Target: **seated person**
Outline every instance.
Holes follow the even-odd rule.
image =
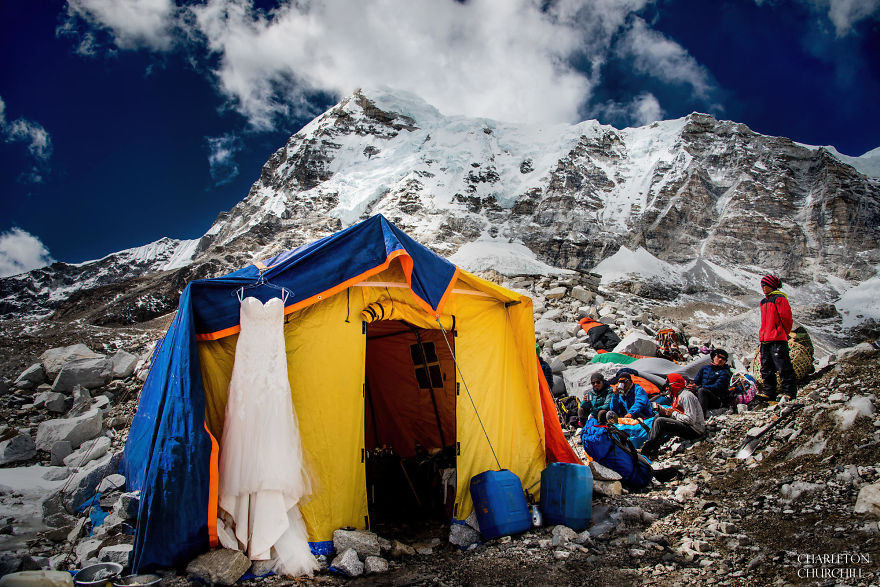
[[[654,419],[649,435],[649,439],[642,448],[642,454],[649,458],[654,458],[661,445],[669,438],[675,436],[690,440],[701,437],[705,431],[705,421],[702,407],[693,392],[686,388],[684,378],[681,374],[672,373],[667,376],[667,385],[673,400],[672,407],[655,406],[658,414]]]
[[[578,408],[578,415],[579,425],[583,427],[587,419],[591,416],[595,418],[601,423],[605,423],[605,416],[609,408],[613,393],[610,385],[601,373],[593,373],[591,376],[591,384],[592,390],[585,392],[583,399]]]
[[[617,385],[612,388],[614,392],[611,399],[610,406],[610,410],[618,416],[633,418],[649,418],[653,416],[653,412],[646,392],[638,385],[633,383],[632,376],[628,373],[622,373],[617,378]]]
[[[710,363],[701,368],[693,382],[686,385],[690,391],[695,392],[704,412],[726,406],[729,402],[729,387],[732,374],[730,368],[727,364],[728,354],[724,349],[713,349],[710,354]]]

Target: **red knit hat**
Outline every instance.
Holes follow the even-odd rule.
[[[685,388],[685,381],[684,377],[680,374],[676,373],[669,373],[666,377],[668,384],[670,390],[677,395],[679,392]]]
[[[770,287],[775,290],[781,287],[782,282],[777,276],[770,274],[764,276],[761,280],[761,285],[763,286],[765,285]]]

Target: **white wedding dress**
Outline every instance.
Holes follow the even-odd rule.
[[[233,522],[235,540],[226,532],[224,523],[218,524],[218,533],[224,546],[240,549],[252,560],[275,560],[274,571],[291,576],[310,575],[319,567],[309,548],[306,528],[298,507],[299,500],[311,494],[311,484],[303,463],[303,454],[297,419],[292,404],[283,331],[284,301],[275,297],[264,304],[254,297],[247,297],[241,302],[240,317],[241,330],[237,344],[225,415],[225,422],[220,447],[219,506]]]

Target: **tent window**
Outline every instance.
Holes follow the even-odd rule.
[[[415,375],[420,389],[443,389],[443,379],[442,372],[433,342],[425,342],[423,343],[410,345],[411,356],[415,370]]]

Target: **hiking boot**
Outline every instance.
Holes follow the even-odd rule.
[[[776,401],[776,392],[768,392],[764,391],[762,392],[758,392],[755,396],[755,398],[760,400],[767,401]]]

